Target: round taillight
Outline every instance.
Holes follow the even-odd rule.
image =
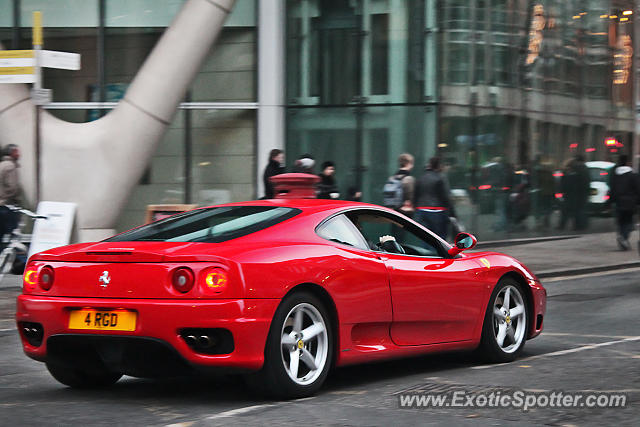
[[[208,271],[205,277],[205,287],[208,292],[218,293],[222,292],[226,289],[228,282],[228,276],[226,271],[219,268],[215,268],[209,271]]]
[[[181,293],[185,293],[191,290],[194,284],[194,274],[191,269],[186,267],[182,267],[175,270],[172,275],[172,285],[177,291]]]
[[[50,290],[53,285],[54,281],[54,272],[53,268],[49,266],[44,266],[40,271],[38,277],[38,283],[41,288],[46,291]]]
[[[38,271],[37,267],[30,266],[25,269],[23,276],[23,290],[26,292],[32,292],[36,288],[38,281]]]

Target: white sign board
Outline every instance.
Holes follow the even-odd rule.
[[[6,75],[0,74],[0,83],[35,83],[35,78],[36,80],[35,74],[20,74]]]
[[[38,51],[39,59],[39,66],[49,68],[72,70],[80,70],[81,66],[81,55],[79,54],[66,52],[45,50]]]
[[[37,213],[39,215],[47,216],[47,219],[37,219],[35,222],[30,246],[28,255],[29,259],[33,254],[57,247],[69,244],[72,232],[76,208],[76,203],[43,201],[38,204]]]
[[[33,50],[0,50],[0,83],[31,83],[35,82],[35,69],[36,63]]]

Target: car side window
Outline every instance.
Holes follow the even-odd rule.
[[[444,257],[443,249],[437,240],[409,222],[397,217],[374,211],[356,211],[347,215],[364,237],[370,249],[376,251],[402,254],[415,256],[436,257]]]
[[[316,233],[323,238],[330,241],[343,244],[357,248],[367,250],[368,248],[352,222],[343,215],[339,215],[332,218],[322,224],[316,229]]]

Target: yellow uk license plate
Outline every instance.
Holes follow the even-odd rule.
[[[81,309],[71,311],[69,321],[69,329],[96,330],[127,331],[134,331],[136,327],[137,313],[132,311],[124,310],[109,310]]]

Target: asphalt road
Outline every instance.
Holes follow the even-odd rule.
[[[500,365],[483,365],[468,354],[451,354],[414,358],[338,369],[333,372],[325,386],[316,397],[288,402],[274,402],[257,399],[249,393],[239,378],[233,376],[216,378],[182,378],[160,381],[125,378],[109,389],[98,391],[73,390],[60,385],[50,377],[43,364],[28,359],[22,352],[13,322],[14,300],[18,289],[0,289],[0,425],[242,425],[425,425],[446,423],[456,425],[636,425],[640,415],[640,270],[545,281],[550,296],[544,334],[526,344],[524,357],[513,363]],[[584,394],[607,391],[626,393],[627,400],[625,408],[536,408],[524,411],[520,408],[452,407],[404,409],[399,407],[399,394],[405,391],[514,393],[551,391]]]

